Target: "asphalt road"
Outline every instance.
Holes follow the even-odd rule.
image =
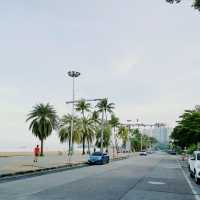
[[[102,166],[92,166],[68,171],[29,178],[3,183],[0,184],[0,199],[3,200],[170,200],[199,200],[198,191],[198,186],[191,187],[188,183],[188,181],[185,177],[182,169],[176,159],[176,157],[165,154],[156,154],[158,153],[144,157],[135,156],[125,160],[115,162]],[[194,191],[195,187],[197,188],[197,192]]]

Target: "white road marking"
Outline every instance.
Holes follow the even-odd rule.
[[[178,160],[177,161],[178,163],[184,176],[187,181],[188,185],[189,185],[196,200],[200,200],[200,198],[197,191],[195,189],[190,180],[183,169],[182,168]]]
[[[167,183],[161,182],[149,181],[148,182],[149,184],[158,185],[163,185]]]

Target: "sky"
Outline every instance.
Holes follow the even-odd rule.
[[[68,70],[76,70],[82,73],[76,81],[76,99],[85,98],[99,98],[106,97],[116,105],[115,114],[124,122],[131,119],[134,123],[138,117],[141,122],[148,123],[163,122],[172,127],[176,124],[178,117],[185,109],[189,109],[200,103],[200,97],[199,86],[200,82],[199,75],[200,71],[199,42],[200,28],[199,24],[200,14],[190,6],[192,1],[185,1],[177,5],[168,4],[163,0],[75,0],[71,1],[67,0],[29,0],[10,0],[6,1],[0,0],[0,117],[0,150],[17,149],[31,149],[38,141],[28,129],[28,123],[25,122],[27,115],[35,104],[48,102],[55,106],[59,116],[71,112],[71,106],[64,103],[72,98],[72,81],[67,75]],[[60,144],[56,132],[45,142],[46,149],[66,148]]]

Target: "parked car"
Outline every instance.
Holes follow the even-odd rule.
[[[89,164],[102,164],[109,163],[110,159],[108,154],[100,152],[94,152],[93,154],[89,156],[88,163]]]
[[[140,152],[139,155],[142,156],[147,156],[147,152],[144,150]]]
[[[198,185],[200,182],[200,151],[194,151],[193,155],[190,158],[189,156],[188,163],[188,167],[190,174],[190,176],[195,178],[195,181]]]

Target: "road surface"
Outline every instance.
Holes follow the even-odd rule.
[[[155,153],[146,157],[135,156],[125,160],[113,162],[107,165],[101,166],[94,166],[56,173],[35,177],[12,181],[8,182],[0,183],[0,199],[3,200],[170,200],[199,200],[198,192],[200,194],[199,186],[197,186],[193,183],[191,184],[187,181],[193,181],[184,176],[188,172],[184,172],[177,161],[175,156]]]

